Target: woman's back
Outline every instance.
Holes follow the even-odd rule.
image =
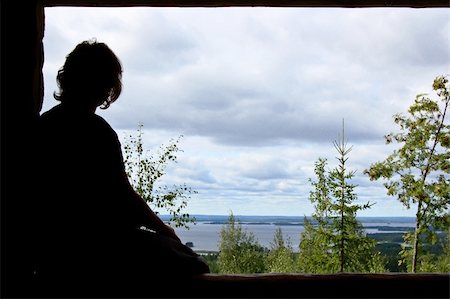
[[[117,289],[123,286],[146,287],[145,282],[169,275],[184,278],[209,271],[207,264],[193,251],[182,244],[172,228],[168,226],[152,211],[144,200],[134,191],[129,182],[124,167],[120,144],[117,135],[105,120],[94,113],[97,107],[106,108],[119,97],[121,90],[121,80],[122,68],[116,56],[105,44],[93,42],[82,42],[69,54],[63,67],[59,70],[57,79],[60,90],[54,97],[62,103],[42,115],[37,122],[37,164],[34,168],[36,197],[33,202],[34,217],[32,221],[36,248],[35,269],[44,296],[70,295],[73,288],[82,288],[75,296],[86,296],[86,290],[92,287],[101,293],[104,288]],[[143,225],[149,230],[141,230]]]
[[[45,213],[53,215],[49,218],[58,218],[57,223],[65,223],[66,230],[72,227],[78,231],[82,228],[99,229],[103,226],[121,225],[118,213],[123,211],[117,210],[117,203],[121,190],[121,175],[123,175],[123,164],[119,142],[116,134],[102,118],[94,114],[75,111],[61,104],[43,114],[40,121],[40,167],[42,183],[47,187],[41,199],[46,209]]]
[[[39,147],[40,161],[37,180],[39,188],[34,214],[38,217],[36,229],[39,249],[39,266],[41,274],[52,273],[64,273],[68,270],[74,273],[82,272],[89,267],[92,273],[99,271],[103,272],[108,259],[108,255],[121,250],[116,246],[112,248],[125,232],[133,229],[127,211],[126,192],[123,180],[123,164],[117,135],[103,119],[93,113],[82,113],[60,104],[41,116],[39,123]]]

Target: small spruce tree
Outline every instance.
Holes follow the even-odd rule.
[[[375,253],[375,241],[366,237],[362,226],[356,217],[358,211],[370,208],[370,202],[362,205],[353,203],[357,198],[355,191],[356,186],[350,182],[356,171],[348,171],[347,166],[348,155],[352,148],[347,146],[345,139],[344,124],[341,138],[333,143],[338,155],[337,159],[339,163],[335,168],[328,171],[325,170],[327,163],[326,159],[319,159],[315,166],[315,173],[318,179],[317,181],[311,181],[314,189],[310,194],[310,200],[316,209],[311,218],[318,224],[316,226],[305,220],[305,230],[301,236],[299,263],[302,270],[311,270],[316,273],[351,272],[379,272],[384,271],[383,261],[379,253]]]

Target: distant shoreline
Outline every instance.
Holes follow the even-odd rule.
[[[244,230],[251,232],[262,246],[268,248],[273,240],[274,234],[277,229],[281,228],[284,237],[290,240],[291,244],[295,244],[294,248],[296,252],[296,246],[300,241],[300,235],[305,229],[305,223],[300,217],[248,216],[239,219],[236,215],[235,217]],[[183,228],[174,228],[184,244],[191,243],[189,247],[203,254],[214,254],[218,252],[218,246],[220,239],[220,231],[228,224],[229,216],[214,216],[202,215],[201,219],[197,219],[196,224],[190,224],[189,229]],[[395,243],[403,243],[403,234],[413,231],[415,227],[415,218],[411,217],[399,217],[395,218],[381,217],[359,218],[364,233],[380,242],[388,241],[392,242],[395,238]],[[313,222],[313,226],[317,225]]]
[[[267,218],[299,218],[303,219],[306,215],[289,216],[285,215],[241,215],[233,214],[234,217],[242,217],[246,218],[250,217]],[[357,218],[373,218],[375,219],[380,218],[384,218],[403,219],[408,218],[415,219],[415,217],[413,216],[358,216]],[[231,215],[213,214],[190,214],[190,216],[195,217],[199,217],[204,218],[202,217],[210,218],[221,217],[225,217],[227,218]],[[170,215],[166,214],[160,214],[161,217],[170,217]],[[312,216],[307,214],[306,218],[311,218]]]
[[[290,225],[303,224],[305,218],[311,221],[314,219],[310,216],[275,216],[253,215],[234,215],[236,222],[248,224],[267,224]],[[406,216],[362,216],[356,218],[361,222],[368,223],[372,222],[395,223],[408,223],[415,222],[416,217]],[[223,224],[228,223],[229,215],[215,215],[193,214],[191,217],[195,218],[196,222],[209,222],[209,224]],[[171,215],[160,215],[160,218],[164,221],[169,221]]]

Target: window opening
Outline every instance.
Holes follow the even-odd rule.
[[[311,188],[310,178],[314,179],[314,162],[321,157],[328,159],[330,169],[338,164],[333,142],[341,131],[341,122],[345,119],[345,137],[353,148],[349,155],[348,168],[356,171],[353,181],[356,185],[357,203],[374,202],[372,207],[358,214],[368,233],[394,233],[395,227],[414,228],[415,208],[407,209],[394,197],[388,197],[382,182],[371,181],[362,171],[374,163],[384,159],[395,147],[384,144],[383,136],[397,129],[391,117],[397,113],[405,113],[418,93],[427,93],[434,97],[431,84],[436,76],[449,74],[450,24],[447,9],[414,9],[270,8],[72,8],[54,7],[45,9],[46,16],[44,77],[45,81],[44,112],[57,103],[51,96],[57,89],[55,79],[58,68],[63,64],[64,57],[80,41],[93,38],[106,43],[117,53],[124,67],[122,96],[108,110],[98,111],[118,133],[124,144],[126,135],[135,133],[139,123],[143,124],[145,146],[152,151],[182,134],[178,164],[170,165],[161,183],[169,185],[185,183],[197,192],[188,202],[187,212],[196,217],[198,224],[186,229],[176,229],[182,239],[200,251],[217,251],[222,225],[227,222],[230,211],[255,235],[262,247],[269,248],[277,228],[281,227],[285,237],[289,237],[294,251],[298,253],[298,244],[304,216],[310,216],[315,209],[309,200]]]

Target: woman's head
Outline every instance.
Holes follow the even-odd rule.
[[[86,105],[92,107],[96,107],[100,106],[104,109],[108,108],[120,95],[122,88],[121,77],[122,79],[122,67],[120,61],[110,48],[105,44],[90,40],[78,44],[72,52],[66,56],[66,60],[64,66],[58,71],[57,82],[59,89],[59,93],[54,92],[54,98],[62,102],[70,102],[76,105]]]

